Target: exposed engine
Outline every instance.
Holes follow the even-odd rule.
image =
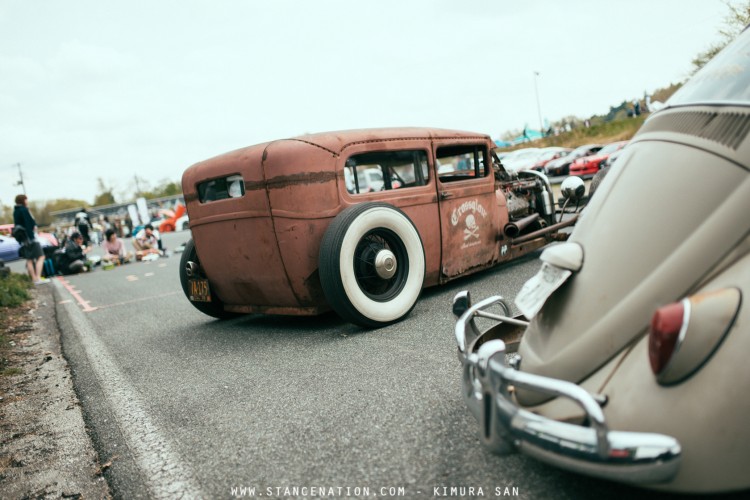
[[[504,194],[510,219],[509,223],[505,229],[507,236],[513,237],[542,228],[555,222],[554,208],[550,185],[545,175],[535,171],[508,172],[496,158],[494,162],[494,170],[496,182],[496,190],[500,190]]]

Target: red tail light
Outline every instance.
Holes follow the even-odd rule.
[[[684,324],[685,316],[685,306],[683,302],[678,302],[661,307],[654,314],[651,321],[649,336],[649,357],[651,368],[654,374],[658,375],[664,370],[675,351]]]
[[[741,292],[736,288],[725,288],[717,290],[698,293],[675,303],[662,307],[655,312],[651,321],[648,343],[649,359],[652,370],[660,384],[665,385],[680,383],[699,371],[719,348],[723,340],[733,326],[742,302]]]

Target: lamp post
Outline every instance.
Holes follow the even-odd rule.
[[[26,195],[25,186],[21,169],[21,164],[17,162],[14,166],[18,168],[19,177],[19,181],[15,184],[21,186],[23,190],[23,194]]]
[[[537,104],[538,115],[540,127],[539,129],[541,134],[544,135],[544,130],[542,120],[540,101],[537,81],[540,74],[538,71],[534,71],[534,80],[535,92]]]

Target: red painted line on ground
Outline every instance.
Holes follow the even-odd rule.
[[[84,300],[78,292],[62,277],[57,277],[58,281],[63,285],[82,307],[84,312],[89,312],[94,311],[98,308],[90,306],[89,301]]]

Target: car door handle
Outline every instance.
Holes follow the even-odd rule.
[[[449,192],[444,191],[440,193],[440,198],[442,199],[446,199],[451,198],[455,195],[453,194],[455,193]]]

